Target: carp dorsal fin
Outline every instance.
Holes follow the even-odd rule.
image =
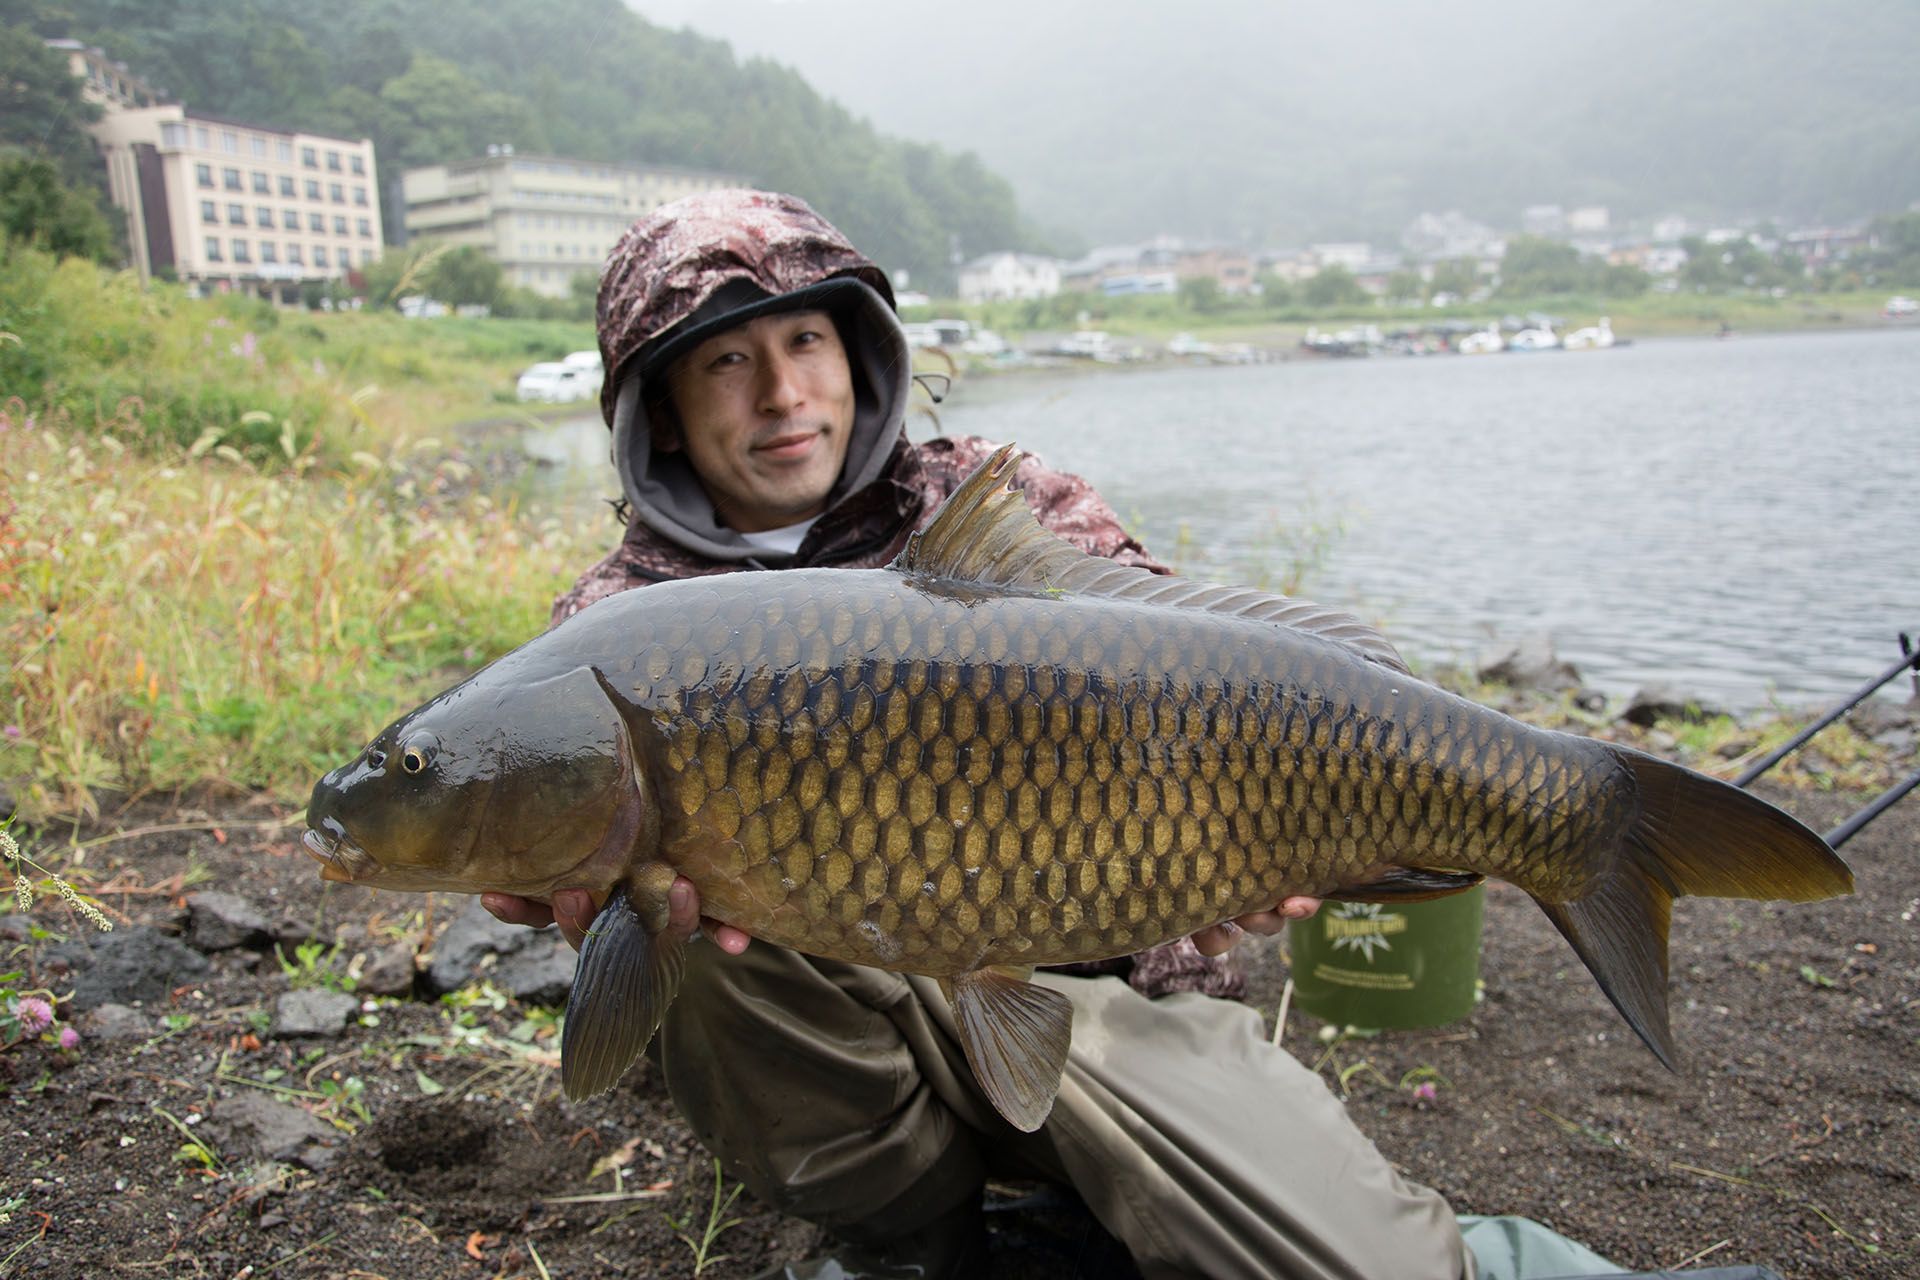
[[[1408,673],[1404,660],[1382,634],[1349,613],[1266,592],[1196,582],[1088,555],[1041,527],[1022,495],[1009,484],[1024,455],[1012,444],[1002,446],[970,474],[943,504],[928,527],[914,535],[889,567],[904,573],[954,581],[1018,587],[1045,594],[1095,596],[1192,609],[1269,622],[1344,645],[1361,656],[1397,672]]]
[[[1017,1129],[1032,1133],[1046,1120],[1054,1103],[1070,1045],[1072,1004],[1063,994],[1027,981],[1030,971],[1009,966],[994,966],[939,980],[951,1004],[963,1050],[979,1084],[998,1112]]]

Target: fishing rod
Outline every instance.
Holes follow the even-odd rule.
[[[1746,788],[1783,759],[1867,698],[1905,672],[1912,671],[1916,698],[1920,698],[1920,651],[1909,633],[1903,631],[1897,635],[1902,657],[1879,675],[1860,686],[1849,697],[1734,779],[1734,786]],[[1837,849],[1860,830],[1920,784],[1920,769],[1888,788],[1853,815],[1823,835],[1829,846]]]

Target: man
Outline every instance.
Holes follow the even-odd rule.
[[[702,1142],[767,1204],[825,1226],[838,1247],[834,1259],[789,1267],[787,1275],[953,1276],[974,1274],[982,1262],[981,1189],[989,1173],[1069,1183],[1147,1275],[1453,1277],[1472,1274],[1455,1222],[1438,1195],[1400,1179],[1315,1076],[1265,1041],[1253,1010],[1203,993],[1236,994],[1234,974],[1216,961],[1243,928],[1269,933],[1318,905],[1304,897],[1117,965],[1109,976],[1041,975],[1075,1004],[1073,1048],[1052,1117],[1033,1135],[1016,1132],[987,1104],[963,1059],[946,1002],[932,981],[799,956],[708,920],[713,946],[689,949],[686,975],[651,1050],[672,1095]],[[912,367],[885,276],[799,200],[731,190],[687,198],[640,220],[613,252],[600,288],[597,326],[607,378],[602,401],[631,518],[623,542],[555,604],[554,621],[618,591],[669,579],[750,568],[884,565],[993,446],[974,439],[909,443],[903,431]],[[1162,571],[1085,482],[1026,460],[1017,477],[1042,524],[1088,552]],[[549,905],[487,894],[487,907],[504,920],[536,925],[557,921],[576,947],[595,907],[584,891],[559,891]],[[697,894],[684,879],[671,891],[672,929],[690,935],[699,925]]]

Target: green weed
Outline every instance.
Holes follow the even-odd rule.
[[[710,1206],[705,1222],[700,1225],[698,1240],[694,1235],[692,1213],[679,1217],[669,1214],[664,1215],[679,1239],[687,1245],[693,1256],[693,1275],[701,1276],[707,1268],[727,1259],[728,1255],[716,1255],[712,1251],[722,1233],[741,1222],[739,1218],[725,1218],[726,1214],[743,1189],[743,1184],[737,1184],[722,1197],[724,1182],[719,1159],[712,1160],[713,1172],[713,1188]]]

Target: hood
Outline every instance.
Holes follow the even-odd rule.
[[[893,308],[864,282],[848,280],[815,303],[832,314],[851,363],[855,394],[854,424],[841,477],[828,497],[828,510],[878,480],[903,432],[911,387],[912,364],[910,347]],[[633,370],[614,389],[611,456],[634,516],[665,538],[699,554],[720,561],[755,560],[775,566],[787,559],[750,545],[738,533],[718,523],[709,498],[682,451],[664,453],[653,450],[645,372]]]
[[[750,286],[761,295],[776,297],[842,277],[864,282],[891,310],[895,303],[887,276],[806,203],[794,197],[739,188],[702,192],[661,206],[632,225],[608,257],[597,296],[596,325],[605,376],[601,400],[603,416],[612,427],[619,393],[627,380],[726,285]]]
[[[608,259],[597,298],[597,327],[605,377],[601,398],[603,415],[612,431],[612,459],[634,515],[659,534],[693,551],[724,562],[768,558],[715,521],[710,503],[683,454],[654,452],[644,386],[701,338],[774,309],[814,306],[832,313],[851,362],[856,394],[855,423],[841,480],[829,498],[829,507],[878,478],[903,427],[911,383],[911,353],[898,321],[887,276],[802,200],[774,193],[731,189],[699,193],[657,208],[630,228]]]

